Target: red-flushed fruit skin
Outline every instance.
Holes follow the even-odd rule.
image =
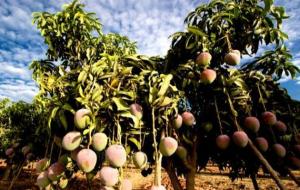
[[[142,119],[143,113],[143,111],[142,106],[136,103],[130,105],[130,110],[131,114],[135,116],[139,119]]]
[[[275,129],[277,133],[281,134],[285,134],[287,130],[287,127],[285,123],[281,121],[277,121],[274,125],[274,129]]]
[[[48,168],[47,172],[48,170],[48,178],[52,181],[56,181],[58,180],[60,175],[64,172],[65,168],[64,165],[60,164],[62,163],[57,162],[53,164]]]
[[[196,64],[200,65],[201,66],[208,66],[210,64],[212,57],[210,53],[208,52],[203,52],[199,54],[196,59]]]
[[[97,156],[95,152],[93,150],[89,149],[83,149],[78,152],[76,159],[78,167],[84,172],[87,173],[91,172],[95,167],[97,162]]]
[[[176,152],[178,145],[178,143],[174,138],[170,137],[166,137],[162,139],[161,140],[159,144],[159,149],[162,154],[162,155],[167,157],[172,155]]]
[[[260,151],[265,152],[267,151],[269,147],[268,142],[264,137],[257,137],[255,140],[255,142],[257,146]]]
[[[119,179],[118,180],[119,176],[119,173],[117,169],[110,167],[105,166],[103,167],[102,167],[99,173],[100,175],[100,179],[103,185],[104,184],[106,186],[111,187],[117,184]]]
[[[172,121],[172,126],[176,129],[177,129],[181,128],[183,121],[183,120],[182,116],[178,114],[176,118]]]
[[[232,135],[232,139],[236,146],[241,147],[239,148],[243,148],[247,146],[249,140],[248,136],[245,132],[241,131],[237,131]]]
[[[259,128],[260,128],[260,124],[259,120],[255,117],[249,116],[251,117],[246,117],[244,121],[244,127],[249,130],[255,133],[258,132]]]
[[[262,115],[262,120],[264,124],[272,126],[273,125],[277,122],[277,119],[275,114],[269,111],[265,111],[267,112],[263,112]]]
[[[230,53],[226,54],[225,59],[224,57],[225,62],[229,65],[235,66],[239,64],[240,62],[240,52],[237,50],[232,50]]]
[[[112,166],[117,167],[121,167],[125,164],[126,160],[126,153],[125,148],[121,145],[114,144],[116,145],[111,145],[107,148],[105,153],[106,157],[106,158]]]
[[[201,73],[200,78],[201,82],[205,84],[210,84],[214,82],[216,78],[217,75],[215,70],[211,69],[204,69]]]
[[[289,164],[293,169],[300,169],[300,159],[294,156],[292,156],[288,158]]]
[[[81,147],[76,148],[75,150],[71,151],[70,157],[75,161],[76,161],[78,152],[84,148]]]
[[[187,126],[191,126],[195,125],[196,121],[194,115],[190,112],[186,111],[181,114],[183,120],[183,124]]]
[[[219,135],[216,139],[216,144],[219,149],[224,150],[228,148],[230,144],[230,137],[228,135],[222,134],[224,135]]]
[[[285,157],[286,153],[286,151],[285,147],[280,144],[277,143],[273,145],[272,148],[272,149],[275,154],[276,155],[281,158]]]

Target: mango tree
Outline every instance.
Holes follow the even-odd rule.
[[[38,166],[40,173],[37,179],[37,183],[40,187],[61,188],[66,187],[67,182],[73,172],[80,170],[84,172],[89,182],[99,169],[102,184],[107,188],[118,187],[124,189],[130,182],[123,178],[123,168],[128,156],[134,153],[133,157],[135,165],[142,169],[149,168],[148,160],[155,165],[155,180],[152,188],[161,187],[161,161],[162,157],[158,145],[161,138],[171,138],[172,133],[168,130],[168,121],[177,114],[177,103],[180,97],[180,93],[172,82],[172,75],[158,73],[162,68],[162,59],[158,57],[149,57],[136,54],[136,46],[126,38],[117,34],[102,34],[101,25],[92,13],[83,12],[83,5],[75,2],[65,6],[62,11],[54,14],[46,13],[34,13],[33,17],[48,47],[46,59],[32,62],[31,67],[34,79],[38,82],[40,90],[35,100],[46,109],[50,111],[48,126],[52,140],[51,148],[43,159],[38,162]],[[106,157],[108,165],[102,166]]]
[[[231,179],[243,176],[250,176],[254,183],[255,188],[258,189],[255,177],[261,165],[273,177],[280,188],[285,189],[276,172],[284,176],[288,173],[293,176],[288,167],[299,168],[300,159],[295,157],[298,153],[299,136],[297,126],[299,122],[299,102],[292,100],[284,89],[282,89],[276,81],[282,77],[283,73],[288,76],[295,77],[299,70],[291,61],[292,57],[283,42],[289,37],[281,30],[283,20],[288,18],[283,7],[275,6],[271,0],[259,1],[255,0],[243,1],[227,1],[213,0],[208,4],[199,6],[186,17],[187,32],[178,32],[172,35],[172,46],[166,58],[165,73],[172,73],[177,87],[185,93],[189,107],[183,106],[181,110],[183,119],[187,110],[194,114],[196,125],[178,129],[180,145],[184,147],[186,152],[186,158],[179,160],[175,158],[169,159],[167,165],[173,184],[177,184],[175,189],[182,189],[177,179],[177,175],[186,174],[187,181],[186,185],[187,189],[194,189],[194,177],[198,167],[204,168],[209,160],[216,162],[221,170],[229,167]],[[243,61],[243,56],[258,56],[252,61]],[[275,50],[264,51],[263,55],[256,54],[261,47]],[[177,167],[180,163],[185,165],[185,168]]]
[[[171,48],[165,58],[137,55],[135,44],[119,34],[103,34],[101,25],[93,13],[88,13],[83,10],[83,5],[76,1],[64,6],[62,11],[53,14],[45,12],[33,14],[34,20],[48,47],[45,60],[34,61],[31,65],[33,76],[41,89],[35,99],[43,108],[49,112],[48,127],[51,140],[44,158],[37,163],[40,172],[36,183],[41,187],[64,188],[74,172],[80,170],[85,173],[89,183],[98,171],[105,189],[132,189],[132,183],[123,177],[123,167],[130,156],[135,166],[141,169],[144,175],[151,172],[153,164],[155,168],[155,177],[152,189],[165,189],[161,183],[161,166],[165,168],[171,179],[174,189],[179,190],[183,189],[178,180],[179,174],[185,174],[187,190],[195,189],[195,175],[198,168],[205,168],[209,159],[217,163],[221,169],[228,167],[232,179],[242,176],[250,176],[258,189],[255,176],[261,165],[271,174],[280,188],[284,188],[275,170],[284,175],[290,171],[288,167],[298,167],[299,141],[297,126],[299,122],[299,103],[291,99],[286,92],[275,82],[284,74],[294,77],[299,70],[290,62],[291,56],[284,44],[287,35],[281,31],[282,20],[286,18],[283,8],[274,6],[271,1],[221,1],[213,0],[210,4],[200,6],[186,17],[187,31],[174,34]],[[255,54],[262,43],[276,48],[250,63],[239,66],[241,56]]]

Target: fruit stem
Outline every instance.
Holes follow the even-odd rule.
[[[92,114],[92,124],[88,127],[90,127],[89,130],[89,142],[87,147],[89,150],[91,143],[92,145],[92,134],[93,128],[94,130],[96,126],[95,125],[95,120],[96,122],[95,116],[96,115]]]
[[[121,139],[121,127],[119,122],[119,118],[118,115],[116,120],[117,128],[117,142],[120,144],[122,144]]]
[[[226,94],[229,105],[232,115],[233,120],[236,127],[238,131],[241,131],[242,130],[240,126],[237,121],[237,112],[234,107],[233,104],[233,103],[229,94],[226,87],[224,87],[225,89],[225,94]]]
[[[280,190],[286,190],[285,186],[282,183],[279,177],[276,172],[271,166],[268,162],[260,152],[255,146],[251,140],[252,139],[249,139],[248,144],[248,145],[252,150],[253,152],[257,157],[261,163],[267,170],[278,186]]]
[[[160,186],[161,184],[161,166],[162,156],[163,155],[159,154],[157,147],[156,135],[155,122],[155,111],[153,107],[151,112],[152,116],[152,129],[153,139],[153,143],[155,151],[155,170],[154,183],[156,186]]]
[[[54,144],[54,140],[53,140],[51,145],[49,159],[50,157],[50,161],[51,161],[52,155]]]
[[[217,116],[219,127],[221,136],[223,134],[223,130],[222,125],[219,114],[219,111],[217,103],[216,96],[214,96],[214,100],[215,108]]]
[[[262,95],[259,84],[257,83],[256,85],[258,90],[259,96],[259,101],[262,105],[265,112],[266,111],[266,107],[264,103]]]
[[[142,142],[142,133],[141,120],[140,119],[138,120],[139,124],[138,122],[139,126],[139,131],[140,129],[139,133],[140,131],[139,135],[139,139],[141,144]],[[139,151],[141,151],[141,145],[139,148]]]
[[[259,96],[259,103],[260,101],[263,107],[265,113],[267,110],[265,105],[263,99],[261,91],[260,86],[259,84],[256,84],[258,90]],[[271,135],[273,142],[274,143],[276,143],[277,139],[276,141],[276,137],[272,128],[271,127],[270,125],[268,128],[269,132]]]
[[[225,35],[226,40],[228,47],[228,51],[231,52],[232,48],[231,43],[229,39],[229,36],[228,31]]]
[[[165,112],[166,124],[166,136],[169,136],[169,127],[168,129],[169,122],[167,121],[169,121],[167,116],[167,112]]]
[[[207,52],[208,51],[207,44],[205,41],[206,41],[206,38],[205,37],[201,38],[203,39],[203,47],[202,51],[205,52]]]

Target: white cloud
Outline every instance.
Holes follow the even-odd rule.
[[[38,92],[38,88],[32,82],[24,83],[15,83],[11,81],[3,81],[0,85],[0,98],[3,97],[8,97],[15,101],[20,100],[22,100],[28,102],[32,102],[33,98],[37,93]]]
[[[25,80],[30,80],[31,78],[31,72],[27,69],[29,68],[23,67],[17,67],[6,62],[0,62],[0,70],[1,78],[19,78]]]

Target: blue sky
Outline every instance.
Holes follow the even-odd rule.
[[[28,68],[28,66],[32,60],[42,58],[46,50],[46,47],[36,28],[31,22],[31,13],[35,11],[43,11],[54,12],[61,9],[61,5],[71,1],[67,0],[0,0],[0,98],[8,97],[15,101],[20,100],[31,102],[38,89],[35,83],[31,78],[31,73]],[[183,20],[188,13],[201,3],[205,3],[209,0],[107,0],[82,0],[86,5],[86,10],[96,13],[103,25],[104,32],[117,32],[128,37],[132,40],[137,42],[139,53],[150,55],[165,55],[169,47],[170,43],[168,36],[175,32],[184,30]],[[296,65],[300,66],[300,26],[300,17],[296,17],[300,10],[300,0],[291,1],[285,0],[275,0],[275,4],[280,5],[284,5],[290,18],[283,24],[283,30],[290,36],[287,45],[291,50],[294,57],[293,61]],[[286,88],[294,99],[300,100],[300,77],[293,80],[285,76],[281,81],[282,86]]]

